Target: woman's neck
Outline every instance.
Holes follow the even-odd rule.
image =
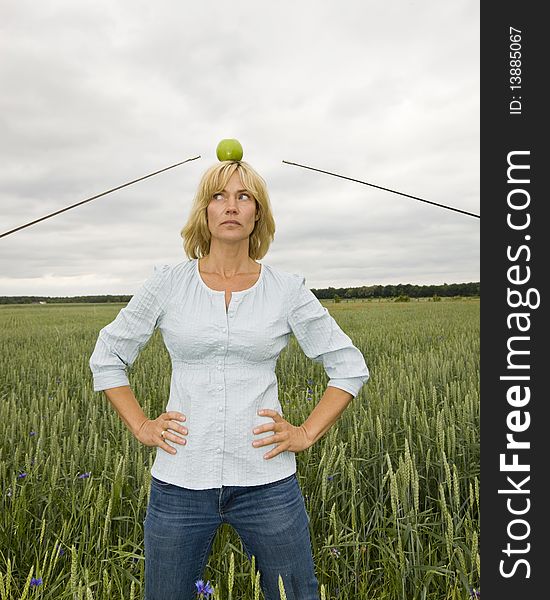
[[[256,262],[252,260],[248,254],[248,245],[237,248],[234,246],[230,246],[222,248],[216,244],[212,244],[208,255],[199,260],[200,271],[212,273],[216,273],[224,277],[231,277],[237,274],[256,272]]]

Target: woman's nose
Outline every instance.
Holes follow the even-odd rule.
[[[230,195],[229,195],[227,199],[226,208],[229,209],[235,209],[237,206],[237,198]]]

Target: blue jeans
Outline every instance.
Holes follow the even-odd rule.
[[[197,592],[195,582],[202,578],[218,527],[223,523],[229,523],[238,533],[249,560],[254,554],[256,567],[260,574],[260,583],[265,600],[279,600],[278,575],[282,576],[287,600],[319,600],[317,580],[315,576],[307,512],[295,472],[290,476],[277,481],[255,486],[225,486],[201,490],[189,489],[160,481],[153,477],[144,525],[145,575],[145,600],[196,600]]]

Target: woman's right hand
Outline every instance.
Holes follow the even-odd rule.
[[[136,436],[137,439],[146,446],[157,446],[169,453],[173,455],[177,453],[176,449],[167,443],[166,439],[182,445],[186,444],[186,440],[176,432],[186,436],[188,432],[187,428],[179,424],[178,421],[182,422],[186,420],[185,414],[176,411],[172,411],[163,413],[154,420],[147,419],[141,426]]]

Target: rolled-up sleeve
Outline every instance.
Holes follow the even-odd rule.
[[[165,265],[154,265],[153,274],[141,286],[124,308],[120,310],[116,318],[100,330],[96,344],[89,361],[89,365],[93,375],[93,390],[98,391],[121,386],[130,385],[126,369],[132,366],[140,351],[149,340],[161,317],[171,289],[171,266]]]
[[[355,397],[369,378],[369,372],[363,354],[352,342],[349,336],[342,330],[328,311],[305,284],[305,277],[301,275],[294,275],[298,280],[298,285],[289,296],[288,317],[288,323],[305,355],[316,362],[322,363],[329,380],[327,385],[345,390]]]

